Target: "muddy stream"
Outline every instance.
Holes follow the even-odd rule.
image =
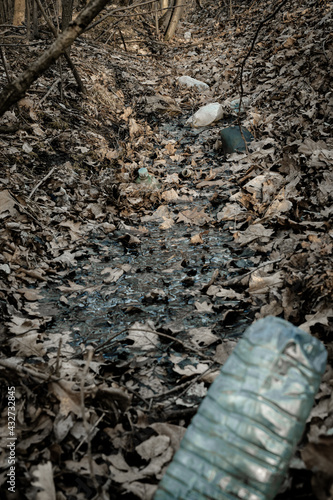
[[[235,188],[230,181],[229,165],[220,154],[205,146],[215,132],[217,137],[220,126],[213,129],[191,129],[180,124],[171,123],[160,127],[160,134],[164,141],[174,141],[178,152],[182,152],[192,144],[200,142],[206,152],[205,172],[217,169],[218,173],[215,179],[224,179],[223,185],[215,188],[196,189],[197,180],[195,175],[183,178],[184,165],[171,162],[164,167],[168,175],[176,173],[182,180],[187,192],[192,192],[192,201],[180,200],[166,204],[175,223],[168,229],[160,229],[161,220],[153,216],[158,206],[152,208],[151,215],[137,216],[136,221],[127,222],[108,236],[97,231],[82,247],[75,266],[71,269],[62,285],[70,283],[74,290],[64,298],[58,282],[45,291],[43,302],[45,307],[49,308],[53,319],[49,331],[55,333],[70,332],[73,347],[91,344],[110,360],[125,355],[130,343],[126,338],[126,332],[136,321],[146,325],[150,319],[155,330],[169,334],[185,341],[188,329],[205,327],[221,338],[239,336],[252,320],[245,302],[240,299],[230,300],[211,294],[207,295],[208,286],[215,274],[219,272],[218,284],[223,287],[223,278],[228,279],[243,273],[251,266],[251,252],[236,246],[229,232],[223,231],[224,223],[218,222],[216,215]],[[181,212],[194,209],[206,213],[210,221],[191,224],[176,220]],[[129,224],[141,244],[126,245]],[[198,233],[202,234],[203,244],[193,244],[190,238]],[[134,230],[140,226],[145,228],[145,233]]]

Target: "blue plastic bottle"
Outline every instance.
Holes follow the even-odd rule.
[[[268,500],[276,497],[298,442],[301,437],[325,368],[327,355],[325,348],[320,341],[286,321],[272,316],[256,322],[250,326],[222,368],[220,374],[214,381],[185,434],[183,440],[157,490],[153,500]]]

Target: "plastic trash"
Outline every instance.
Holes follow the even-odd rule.
[[[230,104],[231,109],[237,113],[239,113],[240,101],[240,99],[238,98],[231,101]],[[243,97],[241,107],[241,111],[243,112],[249,107],[250,103],[250,99],[246,97]]]
[[[189,87],[195,87],[199,90],[202,91],[209,90],[209,86],[205,83],[199,80],[193,78],[189,76],[182,76],[177,78],[178,83],[181,85],[185,85]]]
[[[193,176],[194,174],[194,170],[190,167],[186,167],[182,170],[181,175],[185,178],[189,178]]]
[[[181,444],[163,478],[153,500],[225,500],[230,499],[269,500],[275,497],[285,476],[289,462],[301,437],[325,368],[327,355],[325,348],[320,341],[286,321],[275,317],[267,317],[256,322],[250,326],[222,368],[220,374],[214,381],[185,434]]]
[[[186,31],[184,34],[184,38],[187,42],[188,41],[190,40],[192,36],[191,31]]]
[[[190,124],[194,128],[206,126],[210,124],[223,118],[224,114],[223,106],[216,102],[215,103],[211,103],[199,108],[199,110],[187,120],[186,124]]]
[[[229,127],[222,129],[220,133],[221,137],[222,147],[224,153],[229,153],[246,151],[245,143],[238,126],[232,126],[234,127]],[[249,144],[254,138],[250,132],[246,128],[242,128],[243,135],[247,144]]]
[[[141,184],[145,186],[154,187],[159,187],[159,184],[155,177],[149,173],[146,167],[145,167],[138,169],[138,176],[135,182],[138,184]]]

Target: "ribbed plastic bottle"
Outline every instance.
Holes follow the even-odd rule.
[[[153,188],[158,188],[159,186],[158,182],[154,176],[149,174],[147,168],[143,167],[138,170],[138,176],[135,182],[142,185]]]
[[[267,317],[256,322],[250,326],[222,368],[220,374],[214,381],[185,434],[180,446],[166,472],[155,495],[153,500],[269,500],[275,497],[284,479],[291,458],[301,437],[325,368],[327,355],[325,348],[320,341],[286,321],[275,317]]]

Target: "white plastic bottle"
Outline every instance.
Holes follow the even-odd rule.
[[[193,115],[185,122],[195,128],[210,125],[210,124],[223,118],[224,114],[223,106],[217,102],[213,102],[202,107]]]

